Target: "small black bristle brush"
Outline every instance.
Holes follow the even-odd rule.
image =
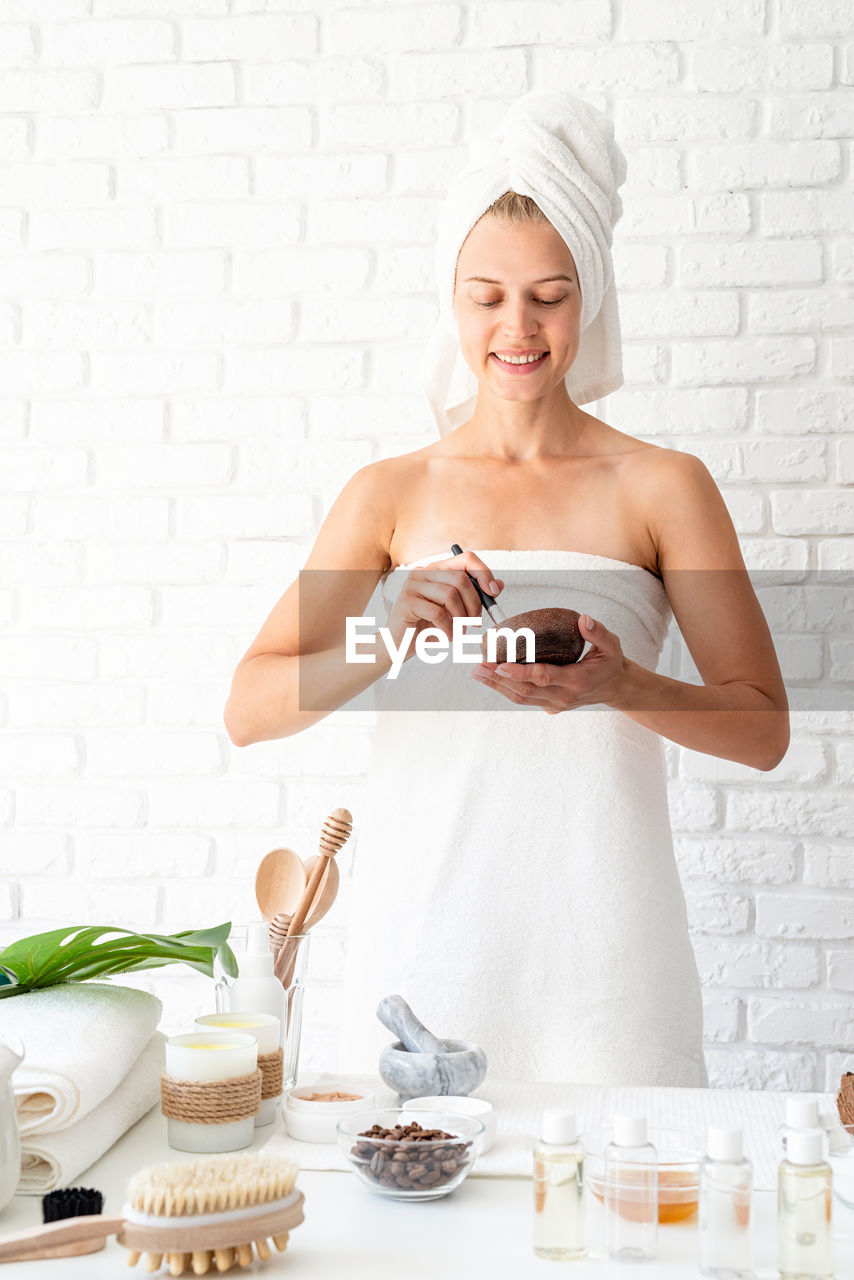
[[[43,1222],[47,1223],[73,1217],[101,1214],[103,1209],[103,1197],[101,1192],[95,1189],[80,1187],[70,1187],[49,1192],[42,1199]]]

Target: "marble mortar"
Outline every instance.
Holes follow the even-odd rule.
[[[468,1041],[442,1040],[426,1029],[400,995],[390,995],[382,999],[377,1009],[378,1020],[400,1038],[380,1052],[379,1073],[385,1084],[405,1100],[426,1096],[443,1095],[466,1096],[481,1084],[486,1075],[487,1063],[485,1052],[478,1046]]]
[[[444,1095],[466,1096],[479,1087],[486,1075],[487,1064],[484,1050],[469,1041],[444,1040],[445,1053],[419,1053],[409,1051],[398,1041],[382,1050],[379,1061],[379,1073],[384,1083],[404,1100],[425,1096]]]

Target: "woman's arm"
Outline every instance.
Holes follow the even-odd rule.
[[[347,702],[383,675],[390,665],[384,649],[378,649],[376,665],[349,664],[344,661],[344,618],[361,614],[389,561],[387,550],[392,524],[387,462],[362,467],[345,486],[328,513],[300,576],[281,597],[237,666],[223,717],[231,741],[239,746],[297,734]]]
[[[789,706],[771,634],[747,573],[735,531],[721,494],[702,462],[690,454],[662,451],[652,462],[644,497],[650,515],[649,523],[658,552],[658,564],[674,616],[704,685],[693,685],[648,671],[625,657],[620,685],[609,705],[679,745],[761,769],[773,769],[785,755],[789,740]]]
[[[680,745],[765,770],[773,769],[785,755],[790,737],[786,693],[769,629],[752,587],[728,511],[710,473],[698,458],[668,450],[651,450],[638,459],[642,468],[632,479],[638,518],[644,520],[657,553],[658,563],[673,614],[704,684],[699,686],[651,672],[624,656],[617,636],[593,619],[593,626],[579,625],[591,647],[578,664],[560,669],[543,664],[504,664],[486,681],[517,701],[541,705],[549,713],[602,702]]]
[[[346,660],[346,619],[361,617],[383,571],[390,566],[389,548],[395,525],[394,495],[400,488],[400,459],[389,459],[362,469],[349,481],[328,514],[299,578],[281,597],[237,667],[223,717],[231,741],[240,746],[297,734],[348,702],[388,672],[392,664],[386,644],[375,644],[372,664]],[[410,631],[408,657],[412,657],[411,636],[428,626],[436,627],[451,637],[454,617],[480,617],[481,604],[467,574],[477,575],[484,590],[489,590],[493,572],[471,551],[421,569],[409,570],[385,629],[399,651],[406,633]]]
[[[699,686],[653,673],[626,659],[620,688],[611,704],[631,718],[683,746],[768,771],[783,759],[789,744],[788,700],[770,632],[750,581],[732,522],[717,486],[704,464],[692,455],[663,450],[650,460],[644,498],[663,582],[676,621],[704,684]]]

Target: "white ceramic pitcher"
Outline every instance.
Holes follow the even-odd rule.
[[[14,1195],[20,1176],[21,1147],[14,1099],[11,1086],[11,1078],[14,1071],[23,1059],[24,1051],[21,1042],[13,1037],[0,1038],[0,1211],[4,1208]]]

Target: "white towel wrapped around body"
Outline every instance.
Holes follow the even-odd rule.
[[[164,1036],[156,1031],[118,1086],[91,1111],[60,1132],[32,1132],[22,1139],[21,1177],[18,1186],[18,1194],[41,1195],[57,1187],[68,1185],[97,1160],[156,1103],[160,1095],[160,1078],[164,1063]]]
[[[412,659],[394,682],[378,680],[373,687],[378,715],[356,850],[338,1067],[345,1072],[375,1072],[380,1051],[392,1038],[374,1014],[380,998],[397,991],[438,1037],[475,1041],[486,1050],[490,1079],[572,1082],[613,1086],[705,1086],[701,993],[670,829],[663,739],[611,706],[583,706],[549,717],[537,706],[518,706],[470,678],[471,667],[447,661],[434,666]],[[499,602],[508,616],[535,608],[564,607],[588,613],[619,636],[625,655],[647,669],[656,668],[672,614],[662,581],[638,565],[571,550],[475,550],[506,585]],[[447,556],[439,552],[391,571],[382,582],[382,600],[389,613],[410,569]]]
[[[469,166],[453,180],[439,215],[435,260],[440,314],[420,365],[420,380],[442,436],[468,420],[474,408],[478,383],[461,354],[453,301],[457,258],[467,235],[490,206],[509,189],[531,197],[565,241],[575,261],[582,298],[580,348],[565,378],[568,395],[577,405],[593,401],[618,389],[623,383],[620,327],[611,253],[613,228],[623,211],[618,189],[626,178],[626,158],[615,141],[611,120],[584,100],[562,91],[535,91],[515,100],[497,129],[472,141]]]
[[[118,1087],[151,1040],[161,1016],[162,1003],[152,994],[128,987],[87,981],[44,988],[0,1000],[0,1031],[19,1037],[25,1048],[25,1059],[13,1075],[12,1084],[22,1140],[32,1133],[63,1131],[93,1110]]]

